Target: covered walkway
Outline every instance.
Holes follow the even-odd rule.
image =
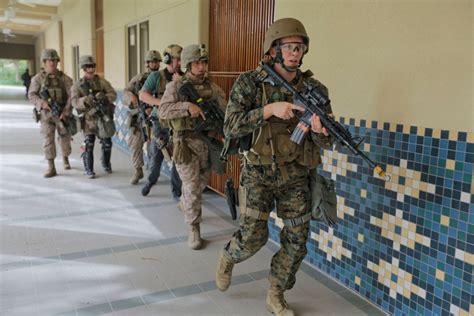
[[[218,291],[213,283],[218,252],[236,229],[238,223],[230,220],[224,198],[210,192],[205,194],[202,229],[205,245],[202,251],[192,251],[186,246],[187,231],[181,215],[169,191],[169,179],[163,175],[148,197],[143,198],[138,190],[142,187],[129,185],[130,167],[129,156],[117,149],[112,154],[113,174],[105,174],[100,167],[100,146],[96,145],[95,164],[97,179],[89,180],[82,175],[83,169],[79,150],[83,135],[75,135],[71,160],[72,170],[63,171],[60,156],[56,160],[58,176],[47,180],[42,177],[46,164],[43,157],[39,127],[31,118],[32,107],[24,98],[24,90],[0,87],[0,146],[1,150],[0,223],[1,238],[0,269],[0,315],[95,315],[99,314],[120,315],[269,315],[265,308],[268,271],[272,254],[278,246],[271,242],[254,257],[235,267],[232,287],[225,293]],[[380,311],[348,290],[303,263],[295,288],[287,293],[287,300],[299,315],[383,315]]]

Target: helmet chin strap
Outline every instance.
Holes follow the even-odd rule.
[[[301,67],[302,63],[303,57],[301,57],[299,65],[296,67],[289,67],[284,64],[284,60],[282,55],[280,46],[278,44],[275,48],[276,52],[275,61],[275,63],[279,63],[286,71],[291,72],[295,72]]]

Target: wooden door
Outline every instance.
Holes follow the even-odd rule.
[[[210,0],[209,52],[210,56],[209,65],[209,72],[213,81],[223,88],[227,98],[234,82],[241,73],[248,70],[255,69],[262,57],[264,34],[269,25],[273,22],[274,14],[274,0]],[[240,169],[239,160],[235,156],[230,158],[227,169],[227,175],[218,175],[213,173],[210,180],[209,187],[218,193],[223,194],[225,181],[228,175],[233,178],[236,188],[239,182]]]

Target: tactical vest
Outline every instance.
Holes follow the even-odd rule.
[[[300,164],[312,168],[316,168],[321,161],[320,154],[320,149],[312,140],[310,136],[306,137],[302,145],[298,145],[290,140],[291,135],[299,121],[297,117],[287,120],[272,116],[263,126],[253,132],[252,142],[251,147],[248,152],[244,153],[246,160],[253,165],[270,165],[274,163],[281,165],[289,162],[296,161]],[[275,87],[267,83],[262,83],[263,94],[262,99],[262,105],[283,101],[293,103],[293,96],[283,87]],[[294,87],[298,90],[302,89],[304,80],[308,78],[304,72]]]
[[[193,118],[187,115],[187,117],[172,119],[168,120],[170,126],[173,130],[178,132],[188,130],[194,130],[197,125],[203,119],[200,117]],[[213,92],[209,80],[205,80],[203,83],[197,84],[192,83],[194,87],[197,92],[204,101],[205,102],[213,97]],[[177,86],[178,90],[185,83],[190,80],[186,76],[182,76]],[[180,95],[178,91],[178,101],[183,102],[187,102],[191,101],[184,96]]]
[[[43,79],[41,83],[41,89],[46,89],[53,100],[57,101],[59,104],[64,105],[67,101],[68,98],[66,89],[63,82],[63,73],[60,71],[58,71],[54,74],[49,74],[43,71]]]
[[[80,90],[83,95],[86,96],[90,94],[94,95],[99,92],[103,91],[103,89],[101,83],[100,78],[98,75],[94,75],[93,79],[91,80],[87,80],[89,86],[92,91],[87,91],[84,87],[84,82],[85,84],[86,80],[84,77],[80,79]]]
[[[165,91],[166,85],[168,82],[172,81],[172,74],[166,69],[168,68],[165,68],[161,70],[160,69],[159,74],[160,79],[157,89],[157,98],[161,98],[163,95]]]

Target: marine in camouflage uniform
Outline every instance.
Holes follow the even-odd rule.
[[[144,164],[143,153],[143,149],[144,141],[138,116],[138,101],[139,103],[138,95],[140,90],[150,74],[151,73],[158,70],[160,66],[161,56],[159,52],[155,50],[149,50],[145,56],[145,61],[147,65],[147,68],[145,72],[138,74],[131,79],[124,91],[124,96],[123,98],[124,104],[128,105],[129,111],[128,124],[129,130],[127,143],[131,150],[132,163],[135,171],[130,180],[130,184],[137,184],[140,179],[144,177],[142,168]]]
[[[34,76],[31,82],[28,94],[29,101],[35,105],[36,111],[40,113],[41,134],[43,135],[43,148],[45,156],[48,162],[48,168],[44,176],[47,178],[55,176],[57,174],[54,162],[56,156],[55,131],[57,130],[60,147],[62,152],[64,169],[70,169],[70,166],[68,157],[71,152],[71,136],[65,125],[72,112],[70,101],[70,89],[73,83],[72,79],[61,71],[57,69],[57,64],[60,60],[57,52],[53,49],[44,49],[41,55],[41,59],[44,65],[44,70]],[[51,109],[52,104],[41,95],[41,90],[46,90],[51,98],[59,104],[63,106],[59,117],[53,117]]]
[[[152,128],[151,139],[147,146],[148,164],[147,168],[149,172],[147,177],[147,181],[141,190],[142,196],[147,196],[153,186],[157,183],[160,173],[162,164],[165,157],[163,153],[167,153],[170,148],[168,144],[170,137],[170,130],[165,126],[164,121],[160,121],[158,117],[158,109],[167,83],[174,80],[178,80],[183,74],[181,70],[181,55],[182,47],[176,44],[171,44],[164,50],[164,54],[163,62],[167,65],[163,69],[150,75],[145,82],[139,94],[140,100],[153,106],[153,110],[150,115],[152,123]],[[170,170],[171,174],[170,179],[172,195],[175,200],[178,200],[181,195],[181,189],[182,183],[174,163],[173,161]]]
[[[283,292],[294,287],[296,273],[307,252],[306,246],[309,230],[311,196],[309,186],[309,170],[317,167],[320,162],[320,147],[331,147],[331,139],[316,114],[312,118],[312,129],[300,146],[289,139],[298,122],[295,112],[304,110],[300,106],[293,104],[293,98],[284,87],[274,86],[268,81],[261,82],[257,77],[258,71],[254,70],[242,74],[233,86],[228,103],[224,127],[225,137],[234,139],[252,135],[251,147],[244,153],[239,192],[240,228],[226,245],[219,259],[216,275],[216,286],[224,292],[230,285],[233,266],[253,256],[268,240],[268,219],[272,210],[276,207],[277,215],[283,220],[284,226],[280,233],[280,249],[272,258],[269,280],[270,286],[267,296],[267,309],[277,315],[295,315],[284,299]],[[327,88],[311,77],[311,72],[300,72],[301,59],[308,50],[309,39],[304,27],[298,20],[288,18],[275,21],[265,33],[264,53],[269,56],[274,69],[299,91],[304,89],[303,81],[317,87],[327,95]]]
[[[207,76],[208,53],[203,46],[191,45],[184,48],[181,54],[182,64],[186,66],[186,72],[180,80],[168,83],[159,108],[159,118],[167,120],[173,131],[173,160],[175,161],[177,170],[183,182],[180,206],[185,216],[185,222],[189,225],[188,246],[192,249],[200,249],[202,245],[200,233],[202,194],[208,183],[211,170],[210,149],[206,140],[217,135],[216,129],[205,130],[199,133],[194,131],[195,127],[205,119],[204,112],[200,107],[178,92],[185,83],[190,82],[202,99],[216,102],[221,109],[225,109],[225,95],[222,89],[210,80]]]
[[[93,152],[96,135],[99,139],[102,146],[102,166],[106,172],[111,173],[112,171],[111,165],[112,135],[105,137],[101,136],[100,123],[106,121],[113,125],[113,118],[115,107],[113,103],[116,99],[116,92],[108,81],[95,74],[96,63],[91,55],[80,56],[79,62],[79,66],[84,72],[84,76],[71,87],[71,101],[72,105],[82,117],[83,132],[85,137],[83,147],[83,152],[82,156],[85,170],[85,175],[89,178],[95,178]],[[96,102],[103,102],[105,105],[103,118],[101,118],[102,114],[96,108]],[[113,127],[113,133],[116,127]]]

